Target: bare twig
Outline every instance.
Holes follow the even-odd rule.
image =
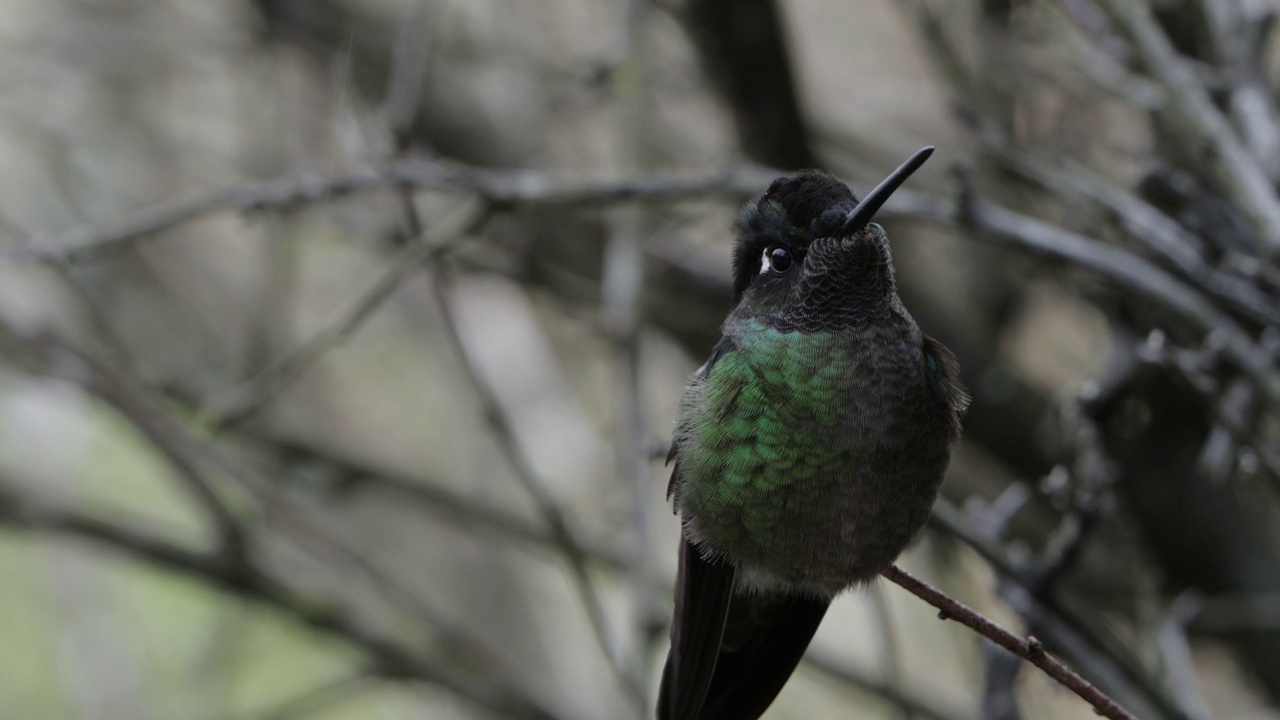
[[[1014,212],[991,202],[962,195],[958,208],[954,209],[926,196],[901,190],[893,197],[899,202],[887,204],[883,214],[894,212],[913,216],[958,223],[976,230],[981,236],[1008,243],[1041,254],[1061,258],[1112,279],[1123,290],[1137,294],[1159,305],[1207,335],[1211,333],[1220,339],[1224,354],[1255,383],[1273,406],[1280,407],[1280,371],[1271,355],[1261,347],[1228,315],[1194,289],[1149,262],[1122,249],[1057,227],[1041,220]]]
[[[614,443],[620,479],[626,485],[631,542],[628,566],[630,639],[626,661],[635,687],[648,687],[651,643],[661,635],[652,629],[663,621],[648,590],[651,561],[652,518],[649,469],[640,374],[640,337],[645,265],[641,238],[646,226],[640,208],[622,207],[612,211],[604,254],[601,292],[605,333],[613,343],[617,381],[615,394],[617,426]],[[651,140],[647,134],[650,118],[646,102],[649,90],[645,57],[639,46],[648,8],[648,0],[625,0],[621,22],[617,23],[618,53],[613,72],[613,96],[619,107],[615,135],[619,155],[628,168],[638,170],[643,166]],[[642,694],[637,698],[642,708],[646,701]]]
[[[901,685],[901,666],[898,639],[888,601],[883,586],[877,584],[867,589],[873,614],[873,626],[877,634],[879,660],[877,664],[883,669],[883,682],[886,687],[897,687]],[[914,715],[913,708],[906,704],[894,702],[903,720],[911,720]]]
[[[413,237],[389,262],[386,270],[364,289],[347,308],[315,334],[241,386],[214,400],[200,413],[202,424],[217,429],[240,424],[254,416],[276,398],[328,351],[349,338],[382,305],[410,274],[425,262],[445,251],[457,240],[475,230],[488,216],[486,207],[480,201],[466,204],[444,223],[439,230],[425,238]]]
[[[1245,144],[1272,178],[1280,169],[1280,114],[1268,84],[1264,67],[1265,34],[1269,32],[1266,25],[1274,19],[1275,9],[1266,2],[1241,2],[1237,0],[1199,0],[1222,77],[1230,91],[1229,110]]]
[[[279,610],[284,616],[313,629],[345,640],[367,652],[374,662],[374,672],[390,677],[410,678],[436,684],[474,704],[504,716],[532,720],[549,720],[557,716],[537,701],[493,680],[491,671],[464,667],[455,656],[447,659],[428,656],[406,643],[404,637],[387,635],[363,623],[353,613],[326,600],[298,593],[249,563],[229,564],[223,555],[186,549],[158,536],[133,529],[129,525],[86,514],[52,502],[17,493],[8,484],[0,483],[0,526],[25,531],[86,539],[145,563],[201,581],[212,588]]]
[[[902,687],[895,682],[887,681],[856,670],[821,653],[811,650],[804,655],[805,665],[814,669],[827,676],[880,697],[897,707],[917,717],[929,720],[977,720],[978,716],[955,707],[942,707],[924,701],[916,694]]]
[[[994,542],[973,529],[961,511],[943,497],[935,501],[930,524],[951,535],[978,553],[1005,580],[1000,594],[1021,617],[1043,629],[1065,653],[1075,658],[1097,678],[1106,678],[1109,688],[1127,688],[1132,695],[1164,713],[1166,717],[1184,719],[1189,717],[1168,694],[1162,682],[1151,675],[1133,655],[1111,635],[1100,630],[1098,625],[1061,598],[1050,595],[1041,597],[1034,594],[1037,583]]]
[[[368,687],[372,679],[368,672],[362,671],[342,676],[301,692],[254,716],[258,720],[291,720],[308,716],[321,711],[326,707],[338,702]]]
[[[1167,89],[1170,130],[1177,133],[1189,147],[1205,149],[1209,168],[1227,196],[1249,217],[1263,242],[1272,254],[1280,252],[1280,202],[1269,178],[1255,158],[1238,138],[1230,124],[1214,104],[1207,89],[1153,17],[1150,5],[1143,0],[1101,0],[1099,4],[1131,40],[1147,68]]]
[[[1201,601],[1198,613],[1187,621],[1189,628],[1198,632],[1220,634],[1248,632],[1275,631],[1280,630],[1280,591],[1261,590],[1254,592],[1242,592],[1204,597]]]
[[[621,656],[609,627],[605,612],[587,567],[587,554],[578,541],[556,499],[540,478],[529,459],[521,449],[513,428],[492,391],[470,359],[453,318],[452,302],[445,287],[444,274],[432,265],[433,287],[447,340],[459,357],[470,385],[481,407],[482,414],[504,457],[519,481],[533,500],[543,520],[547,525],[570,569],[573,580],[586,610],[594,633],[611,664],[625,683],[630,681],[621,664]],[[634,692],[642,692],[635,688],[628,688]]]
[[[447,290],[442,272],[433,265],[433,289],[447,339],[462,361],[462,366],[489,429],[521,486],[528,492],[566,561],[594,633],[611,665],[631,693],[637,696],[645,691],[631,684],[631,679],[622,665],[622,654],[604,613],[604,609],[586,564],[587,556],[556,499],[545,485],[520,446],[515,431],[489,386],[471,361],[453,318],[453,305]]]
[[[637,199],[675,201],[715,195],[741,196],[758,189],[769,171],[736,172],[691,180],[659,176],[642,177],[626,181],[597,181],[561,178],[542,173],[485,171],[420,160],[391,161],[372,170],[329,181],[291,179],[219,193],[219,203],[208,200],[128,219],[113,232],[80,231],[79,236],[25,245],[28,257],[74,259],[210,213],[224,210],[282,206],[327,198],[332,194],[399,184],[471,191],[498,205],[514,203],[603,203]],[[1232,319],[1189,287],[1144,260],[1120,249],[1011,211],[992,203],[972,198],[954,209],[928,196],[903,190],[893,196],[884,213],[922,217],[974,227],[986,236],[1007,241],[1040,253],[1057,256],[1105,275],[1155,301],[1207,333],[1216,332],[1224,339],[1225,353],[1245,371],[1273,404],[1280,404],[1280,376],[1271,358]],[[156,225],[154,217],[164,217],[167,223]]]
[[[242,558],[246,539],[242,524],[207,476],[198,454],[184,431],[144,392],[123,375],[74,349],[55,334],[44,332],[28,333],[10,324],[0,315],[0,348],[33,371],[80,385],[112,406],[135,426],[172,465],[181,484],[213,522],[221,542],[219,551],[229,558]]]
[[[1022,638],[1017,636],[936,588],[892,564],[882,575],[938,609],[940,618],[955,620],[1016,655],[1032,663],[1090,704],[1098,714],[1113,720],[1138,720],[1134,716],[1109,697],[1047,652],[1043,645],[1034,637]]]
[[[713,196],[739,198],[757,192],[776,174],[763,168],[741,168],[699,176],[666,174],[629,178],[564,176],[546,172],[515,170],[488,170],[416,157],[386,161],[329,178],[314,175],[288,176],[265,182],[238,184],[186,201],[164,203],[105,224],[85,226],[54,235],[31,237],[17,247],[3,249],[3,253],[18,261],[45,262],[56,259],[77,262],[102,257],[132,243],[193,221],[224,212],[248,213],[270,209],[282,211],[344,197],[406,185],[417,189],[477,194],[498,208],[526,204],[574,206],[643,201],[684,202]]]
[[[523,548],[534,548],[557,553],[562,551],[556,540],[544,526],[514,514],[488,506],[462,494],[445,489],[442,483],[409,477],[371,467],[322,447],[277,437],[261,435],[256,433],[243,436],[278,453],[287,461],[291,460],[318,467],[334,476],[335,494],[341,497],[380,496],[401,504],[413,505],[431,513],[436,519],[464,526],[471,526]],[[599,542],[592,542],[590,549],[584,548],[588,558],[595,564],[615,572],[625,572],[628,563],[622,553]]]
[[[1246,279],[1212,268],[1203,257],[1204,243],[1184,227],[1142,199],[1080,165],[1069,160],[1056,166],[1002,144],[993,144],[988,146],[1008,167],[1057,194],[1079,194],[1105,208],[1116,217],[1127,233],[1209,294],[1261,323],[1280,324],[1280,300],[1263,292]]]
[[[1200,599],[1197,594],[1184,592],[1173,600],[1156,633],[1156,643],[1169,676],[1172,691],[1178,695],[1181,705],[1191,710],[1193,720],[1209,720],[1212,716],[1202,692],[1187,636],[1187,625],[1200,610]]]

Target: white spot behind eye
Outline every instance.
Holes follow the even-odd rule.
[[[766,247],[762,254],[761,268],[758,274],[766,274],[771,270],[770,253],[771,247]]]

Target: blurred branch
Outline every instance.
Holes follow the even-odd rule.
[[[298,593],[261,571],[249,560],[230,564],[220,553],[205,553],[186,549],[167,540],[120,524],[15,491],[11,483],[0,483],[0,525],[15,530],[88,539],[144,563],[200,581],[213,588],[276,609],[286,617],[315,630],[339,637],[365,651],[374,662],[374,672],[383,676],[415,679],[438,685],[476,705],[502,716],[532,720],[550,720],[558,716],[513,688],[494,682],[490,672],[463,669],[457,658],[435,659],[404,643],[404,638],[385,635],[359,621],[352,613],[325,600]]]
[[[1047,653],[1043,645],[1034,636],[1022,639],[934,587],[901,569],[894,564],[880,574],[938,609],[940,619],[954,619],[1016,655],[1032,663],[1090,704],[1099,715],[1114,720],[1137,720],[1137,718],[1072,670]]]
[[[33,372],[75,384],[116,409],[145,435],[155,450],[179,467],[179,477],[187,480],[199,503],[207,509],[215,502],[223,508],[212,486],[205,483],[200,466],[213,466],[238,482],[237,486],[258,501],[253,513],[246,512],[243,522],[224,507],[229,528],[223,529],[222,543],[213,551],[226,567],[226,572],[255,572],[251,529],[255,535],[266,531],[270,523],[269,510],[274,506],[288,531],[287,538],[308,553],[361,572],[378,591],[410,611],[437,634],[438,641],[456,657],[467,656],[485,661],[491,670],[496,666],[495,656],[439,618],[414,595],[373,564],[322,529],[312,518],[270,501],[271,487],[253,472],[230,459],[216,447],[201,441],[130,381],[77,352],[55,334],[47,331],[29,332],[10,325],[0,315],[0,349]],[[250,518],[256,516],[257,524],[249,525]]]
[[[255,377],[211,402],[199,414],[202,424],[218,430],[245,422],[273,401],[329,350],[350,338],[373,312],[379,308],[414,270],[444,252],[459,240],[478,228],[489,216],[487,207],[478,201],[466,204],[442,224],[441,228],[425,237],[415,236],[391,258],[385,271],[379,276],[336,318],[290,352],[276,360]]]
[[[895,682],[887,681],[870,676],[811,649],[804,657],[805,665],[831,678],[875,695],[914,716],[928,720],[979,720],[977,715],[952,707],[939,707],[925,701],[915,694],[904,689]]]
[[[1147,261],[1123,249],[1063,229],[1041,220],[1014,212],[994,203],[973,197],[962,186],[960,201],[953,209],[935,199],[903,190],[894,194],[898,204],[886,205],[886,215],[892,212],[957,224],[974,231],[980,236],[1001,241],[1040,254],[1060,258],[1109,278],[1121,289],[1154,302],[1206,335],[1212,334],[1222,342],[1223,351],[1259,388],[1273,406],[1280,407],[1280,371],[1270,353],[1263,349],[1231,317],[1186,284]]]
[[[1216,422],[1205,442],[1198,464],[1199,468],[1208,478],[1221,482],[1228,481],[1238,462],[1239,443],[1246,440],[1260,463],[1280,481],[1280,451],[1255,428],[1256,392],[1252,385],[1239,378],[1223,387],[1211,374],[1216,349],[1207,343],[1204,348],[1180,348],[1170,342],[1166,333],[1158,329],[1152,331],[1137,350],[1137,361],[1165,368],[1184,379],[1211,404]]]
[[[275,706],[251,717],[255,720],[292,720],[309,716],[366,688],[371,680],[369,672],[361,671],[331,680],[287,699]]]
[[[1023,720],[1015,688],[1022,666],[1021,659],[1016,655],[1004,651],[1001,647],[990,641],[983,641],[982,652],[986,667],[982,706],[982,713],[985,720]]]
[[[291,179],[215,193],[223,202],[204,201],[149,212],[98,234],[85,229],[64,235],[54,241],[29,241],[18,255],[33,259],[63,258],[69,261],[138,239],[146,235],[214,212],[286,206],[324,201],[336,194],[403,184],[419,189],[448,189],[475,192],[495,207],[526,204],[593,205],[641,200],[658,201],[687,201],[714,196],[742,196],[755,192],[772,173],[764,169],[742,170],[694,179],[655,175],[625,180],[593,180],[526,171],[490,171],[413,159],[389,162],[375,171],[366,171],[325,182],[312,179]],[[885,215],[906,215],[957,224],[1037,252],[1059,257],[1113,279],[1123,288],[1142,293],[1206,333],[1214,332],[1223,338],[1224,352],[1246,372],[1273,404],[1280,405],[1280,376],[1269,353],[1260,348],[1232,319],[1192,289],[1150,263],[1122,249],[1068,231],[970,195],[962,188],[960,204],[953,208],[929,196],[902,189],[885,207]],[[169,222],[159,227],[150,220],[162,216]]]
[[[202,511],[210,517],[220,538],[219,552],[233,562],[244,560],[246,538],[243,525],[206,476],[197,450],[183,428],[179,426],[143,391],[121,374],[72,348],[54,334],[44,332],[26,333],[0,316],[0,351],[35,373],[71,382],[84,388],[110,405],[144,435],[176,471],[177,478]]]
[[[1072,18],[1067,6],[1077,10],[1084,3],[1068,3],[1057,0],[1036,0],[1036,6],[1050,14],[1056,27],[1061,29],[1061,37],[1068,47],[1073,61],[1078,65],[1080,72],[1101,90],[1118,99],[1148,111],[1160,110],[1166,104],[1165,89],[1158,83],[1129,69],[1122,61],[1105,52],[1099,52],[1098,43],[1090,39]]]
[[[439,484],[373,468],[352,459],[340,456],[330,449],[279,437],[258,434],[256,430],[244,438],[279,454],[284,462],[314,464],[332,473],[335,494],[342,498],[364,495],[380,496],[398,504],[412,504],[431,512],[438,520],[461,525],[472,525],[479,531],[510,541],[515,545],[527,548],[532,546],[557,553],[562,551],[556,539],[547,528],[511,513],[491,507],[460,494],[447,490]],[[588,559],[614,572],[624,572],[628,563],[623,554],[601,542],[591,542],[589,550],[584,548]]]
[[[647,227],[639,207],[616,207],[609,218],[601,278],[601,307],[604,331],[613,346],[613,369],[617,375],[614,444],[618,474],[627,491],[630,538],[627,579],[632,646],[627,661],[635,688],[648,688],[651,651],[666,622],[665,613],[657,611],[648,587],[653,555],[651,549],[653,508],[650,499],[651,477],[641,382],[640,339],[646,268],[642,243]],[[630,172],[643,170],[652,144],[649,134],[652,118],[648,103],[652,89],[642,41],[650,0],[623,0],[620,22],[616,23],[618,55],[612,71],[612,96],[619,109],[614,133],[618,156]],[[647,698],[641,693],[637,694],[638,708],[646,715]]]
[[[733,115],[742,149],[746,156],[762,164],[792,169],[817,166],[818,161],[811,147],[801,111],[782,10],[776,0],[739,0],[729,3],[712,0],[689,0],[684,7],[685,24],[701,58],[703,67],[726,101]]]
[[[1161,211],[1127,190],[1069,160],[1060,165],[1054,165],[1017,150],[1005,142],[988,144],[988,148],[1008,167],[1058,195],[1078,194],[1105,208],[1116,217],[1126,232],[1158,257],[1168,262],[1182,275],[1213,296],[1252,319],[1262,323],[1280,324],[1280,299],[1265,293],[1241,277],[1220,271],[1207,264],[1202,254],[1205,250],[1203,241]]]
[[[1228,107],[1244,143],[1270,177],[1275,177],[1280,168],[1280,115],[1266,77],[1266,44],[1273,31],[1277,9],[1264,0],[1257,2],[1234,0],[1200,0],[1199,4],[1209,32],[1211,45],[1230,93]]]
[[[879,659],[878,664],[883,670],[883,683],[889,687],[898,687],[901,683],[900,654],[898,640],[884,587],[878,584],[867,587],[873,618],[872,623],[877,635]],[[912,711],[909,706],[899,703],[895,703],[903,720],[912,720]]]
[[[599,205],[641,201],[684,202],[715,196],[741,199],[757,192],[776,174],[763,168],[737,168],[700,176],[658,174],[632,178],[592,178],[522,170],[491,170],[417,157],[389,160],[326,179],[315,175],[289,176],[258,183],[247,183],[216,190],[196,199],[161,204],[102,225],[83,226],[63,233],[30,237],[15,247],[0,249],[0,254],[21,262],[79,262],[107,255],[127,245],[187,223],[223,212],[287,211],[348,196],[408,185],[416,189],[476,194],[497,210],[531,204],[566,206]]]
[[[1143,0],[1099,0],[1099,4],[1132,42],[1147,69],[1167,89],[1169,121],[1166,126],[1188,147],[1204,149],[1195,155],[1206,160],[1213,175],[1229,199],[1249,217],[1271,256],[1280,254],[1280,201],[1270,180],[1255,158],[1239,140],[1230,124],[1215,105],[1205,85],[1175,48],[1153,16],[1150,5]]]
[[[1040,595],[1036,592],[1043,589],[1035,571],[1029,572],[1019,563],[1015,563],[995,541],[975,530],[960,510],[942,497],[935,502],[931,518],[931,525],[954,537],[978,553],[1004,580],[1000,595],[1028,625],[1042,628],[1052,645],[1061,652],[1074,658],[1080,667],[1114,691],[1122,687],[1169,718],[1184,720],[1188,717],[1159,681],[1112,635],[1100,629],[1101,623],[1088,618],[1060,597],[1050,593]]]
[[[1156,633],[1156,643],[1160,651],[1163,663],[1170,677],[1170,685],[1173,691],[1178,694],[1182,706],[1191,709],[1194,720],[1208,720],[1212,717],[1200,688],[1200,680],[1197,674],[1191,649],[1187,637],[1187,624],[1193,619],[1200,608],[1198,595],[1183,593],[1173,600]]]
[[[555,497],[545,485],[527,456],[521,449],[514,430],[492,390],[472,362],[453,319],[453,304],[445,287],[446,281],[441,270],[432,265],[432,286],[448,343],[459,357],[469,383],[481,407],[482,414],[506,461],[532,499],[569,566],[573,580],[585,607],[594,632],[611,664],[625,682],[629,677],[620,664],[623,659],[608,625],[608,621],[587,567],[587,554],[577,539]]]

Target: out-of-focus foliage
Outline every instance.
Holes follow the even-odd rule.
[[[932,1],[486,0],[0,0],[0,718],[648,718],[665,644],[678,524],[666,505],[664,455],[681,386],[715,341],[728,304],[728,257],[736,208],[776,173],[812,164],[842,174],[862,191],[921,144],[938,153],[883,212],[904,299],[923,327],[957,351],[975,400],[932,527],[901,563],[1001,622],[1032,636],[1141,718],[1264,718],[1280,711],[1280,264],[1280,131],[1271,36],[1277,7],[1263,0]],[[1091,707],[883,582],[839,600],[769,718],[1089,718]]]

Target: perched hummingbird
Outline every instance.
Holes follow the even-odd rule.
[[[835,177],[813,170],[778,179],[745,207],[738,222],[733,257],[733,309],[722,325],[723,336],[686,388],[668,462],[675,460],[668,491],[683,525],[670,653],[662,676],[657,715],[660,720],[755,720],[771,704],[800,660],[834,596],[873,577],[890,565],[927,521],[969,401],[951,352],[921,331],[898,298],[887,235],[871,219],[884,202],[932,153],[926,146],[860,201]]]

